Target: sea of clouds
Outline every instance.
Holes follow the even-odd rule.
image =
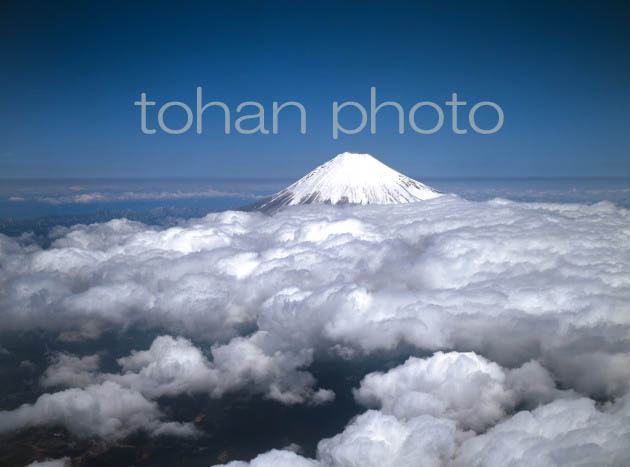
[[[347,387],[364,412],[350,421],[342,432],[319,443],[315,460],[290,450],[271,450],[248,462],[231,462],[230,467],[332,467],[629,465],[630,457],[630,211],[605,201],[593,205],[520,203],[498,199],[475,203],[450,194],[416,204],[381,206],[296,206],[270,216],[254,212],[222,212],[163,229],[125,220],[55,229],[50,247],[43,249],[27,235],[15,239],[0,235],[0,332],[46,331],[67,345],[96,340],[106,332],[132,328],[157,330],[159,336],[149,345],[118,359],[116,371],[104,370],[100,354],[54,353],[39,380],[42,393],[35,401],[0,412],[0,434],[38,425],[63,425],[76,436],[117,440],[140,430],[152,436],[200,436],[194,424],[170,421],[159,405],[164,397],[200,394],[219,399],[228,393],[243,392],[287,405],[330,403],[337,395],[317,381],[308,368],[318,360],[360,363],[382,354],[414,350],[400,365],[365,374],[358,387]]]

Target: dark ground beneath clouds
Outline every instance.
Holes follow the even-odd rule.
[[[33,236],[0,237],[0,365],[5,383],[0,389],[0,462],[10,466],[57,458],[56,465],[212,465],[244,460],[234,466],[402,466],[627,465],[630,430],[630,211],[613,203],[581,204],[526,203],[502,200],[472,201],[451,195],[410,205],[352,207],[298,206],[270,217],[259,213],[224,212],[162,226],[123,220],[53,229],[44,248]]]

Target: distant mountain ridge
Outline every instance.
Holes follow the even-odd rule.
[[[253,208],[268,213],[272,213],[285,206],[308,204],[395,204],[415,202],[431,199],[442,195],[438,191],[398,172],[379,161],[371,155],[344,152],[318,167],[285,189],[256,204]]]

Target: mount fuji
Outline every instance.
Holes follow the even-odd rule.
[[[344,152],[335,157],[312,171],[299,180],[283,190],[256,204],[252,209],[272,213],[285,206],[308,204],[393,204],[416,202],[439,197],[441,193],[432,188],[402,174],[382,163],[369,154],[360,154]]]

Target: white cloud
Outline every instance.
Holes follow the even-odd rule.
[[[378,407],[385,413],[390,413],[402,420],[425,414],[456,420],[463,429],[481,431],[503,419],[507,413],[526,398],[531,404],[540,401],[546,402],[562,392],[556,390],[552,379],[539,364],[532,362],[517,370],[507,370],[472,352],[464,353],[452,352],[448,353],[438,352],[429,358],[421,359],[412,357],[403,364],[384,373],[371,373],[364,377],[358,389],[354,391],[355,399],[360,403],[369,407]]]
[[[249,193],[229,192],[212,189],[203,189],[205,190],[181,191],[112,191],[105,191],[101,192],[97,191],[71,195],[39,196],[33,197],[37,201],[55,205],[73,203],[82,204],[100,202],[141,201],[166,200],[230,197],[244,199],[257,199],[260,197]],[[73,191],[80,191],[86,189],[82,187],[74,186],[68,188]]]
[[[230,467],[319,467],[315,461],[303,457],[291,451],[281,450],[273,450],[267,453],[261,454],[250,462],[235,461],[225,464]]]
[[[70,389],[43,395],[33,404],[26,404],[13,410],[0,411],[0,433],[30,426],[62,424],[77,436],[90,436],[112,439],[121,438],[137,430],[144,430],[154,435],[194,436],[197,430],[189,424],[161,422],[162,415],[154,401],[161,397],[205,392],[212,397],[218,398],[228,391],[243,390],[289,405],[300,403],[318,405],[334,400],[335,393],[324,388],[314,389],[315,380],[311,374],[299,369],[311,363],[312,353],[307,350],[295,353],[274,351],[266,354],[268,344],[265,333],[256,333],[250,336],[233,338],[228,344],[211,348],[211,360],[188,339],[160,336],[155,339],[148,350],[132,352],[129,356],[117,359],[122,371],[118,373],[99,372],[99,355],[77,356],[64,353],[54,354],[40,381],[43,387],[70,387]]]
[[[140,393],[124,388],[113,382],[105,382],[97,385],[90,385],[83,389],[74,388],[51,394],[42,394],[34,404],[25,404],[14,410],[8,411],[0,411],[0,433],[32,426],[45,425],[62,425],[75,435],[81,437],[96,436],[108,439],[120,439],[135,431],[142,429],[154,435],[192,436],[196,434],[195,428],[188,424],[160,421],[162,415],[158,408],[157,404],[144,398]]]
[[[346,427],[343,432],[318,444],[317,459],[307,459],[286,451],[273,451],[260,455],[249,463],[234,462],[227,465],[234,467],[271,467],[284,458],[295,465],[315,467],[410,467],[419,465],[441,467],[482,467],[615,466],[629,465],[630,457],[627,446],[630,441],[630,405],[627,397],[598,410],[593,399],[559,399],[531,411],[522,411],[506,419],[482,434],[461,431],[452,420],[425,415],[401,418],[371,410],[359,416]]]
[[[439,466],[454,453],[456,431],[454,422],[446,420],[440,420],[430,416],[417,417],[403,422],[392,416],[375,411],[368,411],[360,416],[340,434],[320,442],[318,446],[318,458],[323,466],[340,467],[362,466],[367,467],[412,467],[421,464],[428,467]]]
[[[589,399],[567,400],[558,400],[530,412],[521,412],[494,427],[485,434],[470,439],[463,443],[459,450],[459,454],[454,464],[459,467],[485,466],[489,467],[588,466],[592,465],[621,466],[630,464],[630,452],[627,448],[630,441],[630,406],[627,396],[616,404],[601,411],[595,407],[595,402]]]
[[[134,352],[131,356],[118,359],[124,371],[123,375],[106,375],[105,378],[112,379],[126,386],[132,387],[152,398],[183,393],[206,392],[215,397],[221,397],[225,392],[240,389],[246,389],[251,392],[261,393],[266,397],[287,404],[310,402],[315,404],[330,401],[334,395],[331,391],[322,389],[315,391],[311,388],[315,381],[311,375],[298,370],[311,362],[311,353],[307,351],[266,353],[265,348],[268,344],[264,333],[257,333],[246,338],[235,338],[225,345],[212,347],[212,361],[208,360],[198,347],[194,346],[190,341],[182,338],[175,339],[170,336],[161,336],[155,339],[148,351]]]
[[[91,355],[80,358],[71,354],[59,353],[53,356],[52,363],[46,370],[41,379],[42,386],[47,387],[61,386],[72,387],[84,387],[90,385],[97,379],[96,374],[99,367],[99,355]]]
[[[299,370],[311,362],[311,351],[266,353],[267,342],[265,333],[256,333],[250,336],[234,338],[226,345],[215,346],[211,349],[212,359],[208,359],[201,349],[184,337],[158,336],[147,351],[132,351],[131,355],[118,359],[122,373],[103,373],[98,371],[99,363],[98,355],[79,357],[67,354],[56,354],[40,381],[44,387],[57,386],[83,387],[110,381],[138,392],[151,400],[164,396],[175,396],[187,393],[207,393],[212,397],[219,398],[228,391],[245,390],[288,405],[299,403],[320,404],[334,400],[334,392],[324,389],[313,390],[315,380],[310,374]]]
[[[71,461],[69,457],[65,457],[58,459],[53,459],[37,462],[30,463],[25,467],[67,467],[71,466]]]
[[[401,426],[391,431],[412,438],[422,420],[453,428],[456,448],[467,428],[492,431],[513,419],[514,410],[527,409],[534,420],[567,395],[555,386],[592,399],[620,399],[628,392],[630,360],[627,337],[630,330],[630,212],[605,202],[594,205],[528,204],[497,200],[475,204],[450,195],[416,204],[360,207],[299,206],[270,217],[258,213],[226,212],[184,222],[173,228],[158,228],[124,220],[55,230],[51,247],[45,249],[0,235],[0,332],[42,329],[57,333],[61,340],[97,339],[106,330],[146,328],[163,335],[149,347],[120,360],[120,373],[100,373],[86,357],[61,357],[42,381],[49,385],[72,385],[81,397],[108,383],[142,398],[152,408],[156,397],[203,391],[216,398],[232,390],[246,390],[287,404],[324,402],[334,395],[318,388],[308,366],[327,357],[358,363],[384,352],[394,356],[446,352],[432,359],[419,359],[377,377],[368,375],[358,393],[382,411],[369,413],[379,423]],[[347,466],[355,454],[340,437],[339,444],[325,444],[318,461]],[[390,458],[413,459],[404,442],[390,440]],[[116,418],[131,426],[164,426],[156,412],[141,424],[131,423],[122,412]],[[616,420],[621,416],[592,407],[590,421]],[[20,420],[31,423],[42,406],[39,401],[23,410]],[[346,434],[369,432],[367,419],[351,423]],[[439,442],[432,458],[439,464],[451,444]],[[272,458],[294,459],[295,454],[274,453],[261,456],[260,465]],[[100,431],[107,423],[107,417],[94,421]],[[613,443],[598,453],[614,452],[618,445]],[[559,425],[571,413],[559,410]],[[59,420],[61,409],[45,420]],[[583,445],[577,434],[572,450]],[[62,392],[46,396],[62,400]],[[487,456],[489,443],[478,451]],[[533,424],[542,431],[548,422]]]
[[[323,440],[318,445],[317,459],[308,459],[289,451],[274,450],[259,456],[249,463],[241,462],[233,462],[226,465],[233,467],[275,467],[279,465],[313,467],[412,467],[420,465],[428,467],[438,467],[453,455],[455,450],[455,441],[458,436],[454,421],[442,420],[429,416],[422,416],[403,422],[390,415],[383,414],[377,411],[368,411],[358,417],[341,433],[331,438]]]

